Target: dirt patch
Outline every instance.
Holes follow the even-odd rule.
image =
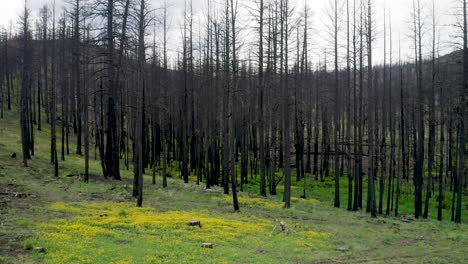
[[[8,212],[9,208],[13,208],[17,209],[22,210],[27,207],[29,207],[26,202],[22,199],[8,200],[4,198],[0,197],[0,229],[2,230],[2,234],[0,234],[0,255],[12,259],[16,259],[18,255],[23,254],[24,252],[24,241],[28,238],[24,235],[19,235],[15,230],[15,225],[11,223],[7,217]]]
[[[125,245],[130,243],[130,241],[128,240],[116,240],[115,243],[121,245]]]
[[[0,238],[0,256],[4,256],[13,260],[18,258],[18,256],[25,253],[24,245],[24,241],[28,239],[31,235],[27,232],[22,232],[18,228],[16,221],[26,218],[31,207],[35,206],[42,203],[37,194],[34,194],[27,191],[22,186],[11,183],[4,183],[0,185],[0,209],[0,227],[1,231]],[[16,214],[12,215],[9,214],[10,210],[15,210]]]
[[[23,243],[22,245],[23,238],[17,237],[13,237],[3,234],[4,235],[0,235],[0,245],[2,245],[0,248],[0,256],[4,256],[8,257],[12,259],[15,259],[16,257],[24,252]]]
[[[255,253],[260,254],[265,254],[268,252],[266,250],[262,249],[257,249],[255,252]]]

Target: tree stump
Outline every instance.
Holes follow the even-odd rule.
[[[190,219],[188,223],[189,226],[199,226],[201,228],[202,226],[200,221],[196,220],[194,220]]]
[[[282,230],[283,231],[288,231],[289,229],[288,225],[282,221],[280,222],[280,226]]]
[[[40,253],[45,253],[46,251],[47,250],[43,247],[35,247],[34,246],[33,251]]]
[[[336,250],[341,252],[345,252],[349,250],[345,247],[343,246],[339,246],[341,247],[337,247]]]
[[[202,243],[202,248],[213,248],[213,244],[212,243],[204,242],[206,243]]]

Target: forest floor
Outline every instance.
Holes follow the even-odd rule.
[[[303,194],[303,181],[292,183],[292,208],[282,209],[282,187],[278,187],[279,195],[263,198],[258,195],[258,185],[256,180],[244,187],[244,192],[239,192],[240,212],[234,213],[230,196],[223,195],[220,187],[205,190],[204,184],[198,185],[193,177],[188,185],[175,176],[168,179],[168,188],[161,188],[162,179],[158,173],[155,186],[151,184],[151,175],[144,175],[144,207],[138,209],[132,195],[132,170],[122,169],[123,181],[108,180],[101,176],[100,167],[92,152],[90,183],[85,184],[80,177],[84,166],[83,157],[73,154],[66,156],[66,161],[59,161],[60,177],[54,177],[49,163],[50,129],[45,123],[42,131],[35,130],[35,154],[27,168],[22,166],[20,154],[20,137],[18,115],[7,111],[6,118],[0,121],[0,208],[0,263],[230,263],[468,263],[468,212],[466,196],[463,202],[462,224],[455,224],[450,221],[451,194],[447,193],[443,222],[435,220],[437,212],[435,197],[431,200],[430,219],[413,219],[410,182],[404,184],[399,217],[380,216],[373,220],[366,211],[346,212],[347,191],[347,178],[342,178],[341,209],[333,208],[333,182],[330,178],[322,182],[313,181],[309,175],[306,183],[307,199],[298,198]],[[201,227],[187,225],[190,219],[201,221]],[[213,243],[213,248],[201,248],[203,242]],[[70,154],[75,152],[75,146],[71,144]],[[10,157],[16,151],[17,158]]]

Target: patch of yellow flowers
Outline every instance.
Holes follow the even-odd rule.
[[[184,243],[199,243],[208,241],[217,244],[223,244],[246,237],[265,238],[273,236],[274,222],[264,219],[250,216],[233,219],[211,214],[207,211],[176,211],[158,212],[154,208],[146,207],[139,208],[129,203],[101,202],[86,202],[81,203],[54,203],[49,207],[50,211],[63,213],[66,217],[54,220],[48,223],[40,224],[39,238],[48,250],[45,261],[51,263],[83,263],[92,262],[92,254],[111,254],[114,250],[118,251],[120,247],[116,241],[126,241],[131,244],[133,240],[145,243],[154,243],[156,239],[158,244],[164,247],[173,248],[183,247]],[[296,238],[300,242],[329,238],[330,234],[312,231],[301,231]],[[282,208],[282,203],[259,198],[243,199],[249,203],[254,203],[271,208]],[[189,226],[187,222],[191,219],[198,220],[202,222],[202,228]],[[144,262],[154,263],[156,256],[145,256]],[[133,263],[132,258],[127,259],[121,259],[122,263]],[[104,243],[105,247],[100,248],[99,243]]]

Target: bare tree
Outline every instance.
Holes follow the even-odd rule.
[[[289,110],[290,97],[288,84],[289,74],[289,39],[288,39],[290,32],[290,21],[291,9],[289,5],[290,4],[289,0],[281,0],[281,5],[280,12],[282,13],[281,18],[282,50],[281,52],[284,54],[283,67],[282,65],[281,87],[283,90],[283,114],[284,122],[283,127],[284,153],[284,198],[285,208],[290,208],[291,192],[291,173],[290,166],[291,168],[290,153],[290,137],[289,124],[290,108]]]
[[[346,105],[346,114],[347,112],[346,121],[346,138],[346,142],[347,148],[346,155],[347,165],[348,187],[348,197],[347,210],[350,211],[352,210],[353,193],[353,175],[354,177],[353,168],[351,164],[351,127],[352,123],[351,102],[351,64],[350,66],[351,58],[351,53],[350,40],[351,36],[350,27],[350,11],[349,0],[346,0],[346,28],[347,32],[346,53],[346,91],[347,96]]]
[[[144,120],[143,117],[144,108],[143,99],[145,87],[146,87],[145,72],[146,59],[145,32],[150,22],[149,13],[150,15],[149,5],[146,0],[139,0],[137,14],[136,13],[138,32],[138,45],[137,49],[138,53],[138,79],[136,105],[137,113],[136,117],[135,138],[135,176],[138,181],[137,189],[138,187],[137,206],[141,208],[143,201],[143,156],[142,149],[143,140],[142,129]]]
[[[30,12],[27,6],[27,1],[25,0],[23,12],[21,15],[21,30],[22,58],[21,81],[20,114],[21,136],[22,148],[23,160],[23,164],[26,168],[28,164],[27,160],[31,158],[30,151],[30,135],[28,118],[28,99],[30,95],[30,88],[32,80],[32,64],[31,60],[32,54],[31,40],[30,23]]]
[[[117,86],[115,76],[116,76],[115,61],[115,44],[114,37],[115,39],[114,20],[115,4],[114,0],[107,0],[105,13],[106,23],[105,40],[106,44],[106,82],[108,98],[106,103],[107,107],[107,122],[105,156],[105,176],[112,177],[115,179],[120,180],[119,158],[118,151],[117,124],[117,115],[116,110],[117,100]]]
[[[428,178],[426,186],[426,193],[424,210],[423,214],[423,218],[427,218],[428,216],[430,198],[432,197],[432,187],[433,169],[434,163],[435,141],[435,88],[437,75],[436,70],[436,59],[435,55],[436,51],[436,41],[435,8],[435,4],[433,0],[432,7],[432,45],[431,68],[431,79],[429,99],[429,129],[428,152]]]
[[[56,141],[56,81],[56,35],[55,2],[54,4],[52,14],[52,37],[51,42],[52,40],[51,47],[51,85],[49,89],[49,101],[51,133],[51,156],[50,163],[54,165],[54,176],[58,177],[58,163]]]
[[[402,169],[403,179],[405,179],[406,173],[406,165],[405,158],[406,160],[405,143],[405,121],[404,104],[403,81],[403,71],[401,57],[401,39],[399,39],[399,60],[398,64],[400,79],[399,77],[400,99],[400,133],[399,138],[401,150]],[[395,201],[395,216],[398,216],[399,210],[400,186],[400,173],[398,173],[397,178],[396,196]]]
[[[340,115],[340,104],[339,71],[339,67],[338,62],[339,58],[338,49],[339,44],[338,43],[339,38],[338,37],[340,30],[341,24],[342,2],[339,0],[331,0],[330,3],[330,8],[328,16],[332,25],[329,33],[333,36],[334,66],[334,176],[335,184],[334,207],[340,207],[340,203],[339,162],[340,153],[339,148]]]
[[[168,111],[167,107],[168,101],[167,95],[168,85],[168,77],[167,70],[168,72],[167,57],[167,30],[168,32],[167,16],[168,12],[167,1],[165,0],[163,8],[163,101],[166,106],[163,110],[163,114],[161,118],[162,130],[162,143],[163,155],[162,153],[163,167],[162,173],[163,181],[163,187],[167,187],[167,158],[166,158],[168,151],[168,146],[166,137],[167,131],[166,132],[167,126],[167,117]]]
[[[415,51],[416,57],[415,56],[417,95],[417,127],[416,132],[417,138],[416,157],[414,173],[415,187],[415,217],[418,218],[422,215],[422,195],[423,173],[424,151],[424,108],[423,81],[423,75],[422,46],[422,23],[421,19],[422,13],[420,0],[413,0],[413,18]]]
[[[461,223],[462,205],[462,195],[463,182],[466,168],[464,167],[466,157],[468,154],[466,150],[466,139],[468,131],[465,126],[468,122],[468,111],[466,106],[468,105],[468,36],[467,7],[466,0],[462,0],[463,15],[462,19],[463,23],[462,29],[463,35],[463,70],[462,87],[460,93],[460,104],[457,110],[458,120],[458,160],[457,183],[456,189],[457,195],[455,219],[455,223]]]
[[[229,137],[230,139],[229,148],[231,151],[229,154],[229,171],[231,175],[231,186],[232,190],[233,206],[235,211],[239,211],[239,207],[236,188],[237,184],[237,172],[235,164],[234,154],[236,146],[235,142],[234,121],[234,113],[233,109],[234,93],[237,89],[237,83],[238,85],[237,76],[238,72],[237,61],[236,32],[237,7],[238,5],[237,0],[234,3],[234,0],[230,0],[231,4],[231,22],[232,30],[231,28],[232,36],[232,70],[233,74],[232,79],[233,85],[229,86],[230,90],[228,90],[228,102],[229,124]]]
[[[81,93],[81,83],[80,62],[81,56],[80,47],[81,37],[80,33],[81,5],[81,0],[75,0],[73,7],[72,15],[73,23],[74,29],[73,27],[72,62],[72,84],[76,93],[76,101],[77,109],[76,114],[77,132],[77,136],[76,155],[82,155],[82,118],[81,118],[83,110],[82,107],[83,99]]]
[[[264,0],[259,0],[258,15],[259,38],[258,47],[259,47],[258,54],[258,74],[259,104],[259,142],[260,176],[260,195],[266,196],[265,164],[265,134],[264,111],[264,74],[263,70],[264,56],[263,46],[264,34],[264,12],[265,8],[264,4]]]
[[[381,169],[381,173],[379,181],[379,200],[378,213],[381,214],[383,213],[383,201],[385,190],[386,164],[386,148],[387,126],[387,118],[388,114],[387,109],[387,98],[388,94],[387,87],[387,56],[386,52],[387,44],[387,36],[386,32],[387,28],[386,21],[386,13],[384,9],[384,52],[383,75],[383,88],[382,103],[381,114],[382,118],[381,125],[381,130],[380,155]]]
[[[393,91],[393,56],[392,27],[392,21],[390,11],[389,14],[389,45],[390,43],[389,52],[389,81],[388,108],[389,118],[390,140],[390,159],[389,168],[388,185],[387,200],[386,215],[390,215],[390,211],[393,210],[394,181],[395,175],[395,132],[396,134],[395,127],[394,100]]]
[[[89,147],[90,143],[89,130],[89,102],[90,98],[89,93],[89,88],[90,80],[86,80],[83,82],[84,88],[83,106],[84,122],[84,133],[85,163],[84,182],[88,184],[89,178]],[[89,34],[89,25],[86,30],[86,35],[85,39],[86,43],[83,59],[85,66],[83,74],[87,78],[89,73],[88,67],[90,60],[90,50],[89,46],[91,41]],[[82,23],[86,26],[86,22]],[[98,109],[94,109],[95,112]],[[63,109],[63,104],[62,107]]]
[[[375,180],[376,156],[375,152],[376,148],[376,144],[374,138],[374,115],[372,114],[373,110],[370,110],[369,127],[369,154],[370,164],[368,178],[369,189],[368,202],[368,208],[373,218],[377,216],[376,204],[375,189]],[[367,8],[366,31],[367,31],[366,38],[367,45],[368,65],[368,77],[367,81],[369,102],[368,104],[370,109],[372,109],[376,100],[376,95],[375,90],[373,86],[374,79],[373,79],[372,56],[372,44],[373,40],[372,35],[373,24],[372,15],[372,0],[368,0],[366,8]]]

